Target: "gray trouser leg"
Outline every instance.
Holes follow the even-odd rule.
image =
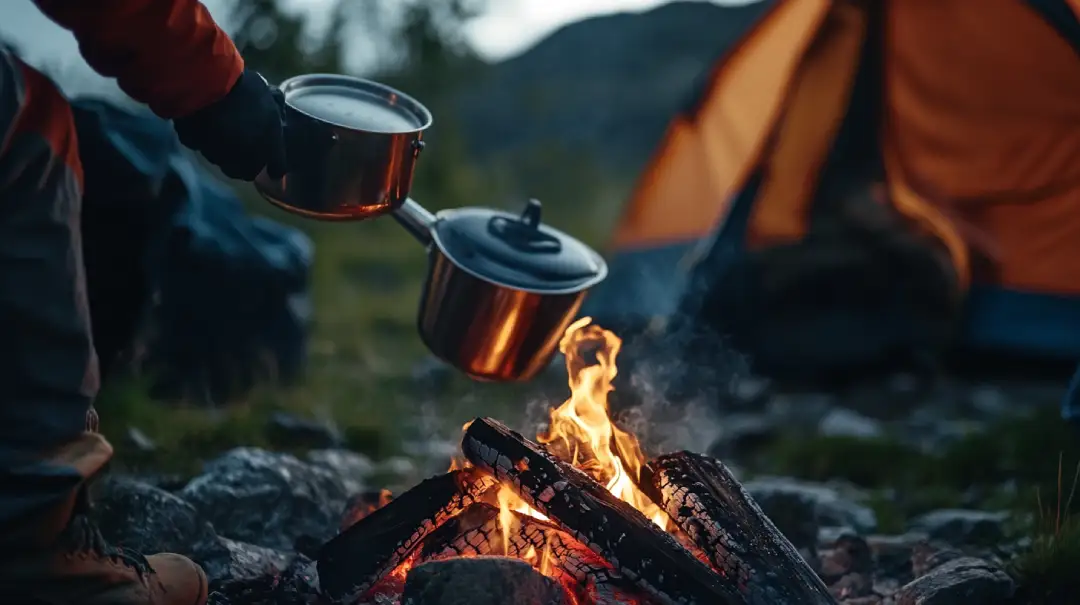
[[[8,53],[0,49],[0,524],[17,519],[66,497],[83,479],[68,458],[62,463],[53,455],[97,425],[92,403],[98,389],[97,362],[92,345],[80,235],[81,169],[77,155],[77,143],[69,106],[52,84]]]

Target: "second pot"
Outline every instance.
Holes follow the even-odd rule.
[[[474,379],[504,382],[528,381],[549,364],[565,331],[574,320],[589,289],[606,278],[607,265],[598,254],[578,240],[540,223],[541,205],[532,199],[520,216],[483,208],[464,208],[442,211],[434,216],[410,199],[392,215],[429,248],[429,269],[418,315],[419,334],[431,352]]]

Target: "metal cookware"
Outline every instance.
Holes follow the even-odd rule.
[[[565,330],[575,318],[588,290],[606,277],[607,265],[597,253],[576,239],[541,223],[541,204],[532,199],[520,216],[475,206],[431,213],[408,196],[416,160],[423,146],[422,133],[433,122],[430,112],[414,99],[378,83],[342,76],[312,75],[290,79],[282,85],[287,106],[284,117],[289,173],[278,182],[261,175],[255,184],[264,197],[284,209],[319,220],[362,220],[390,213],[429,251],[429,269],[417,319],[420,336],[432,353],[477,380],[522,381],[531,379],[549,363]]]
[[[520,216],[490,209],[470,207],[442,211],[433,215],[411,199],[406,201],[392,216],[429,249],[429,270],[419,312],[418,326],[422,338],[431,352],[475,379],[498,381],[522,381],[531,379],[549,363],[565,330],[576,316],[589,288],[604,280],[608,266],[598,254],[578,240],[541,223],[541,204],[531,199]]]
[[[264,171],[255,181],[256,189],[269,201],[289,211],[320,220],[362,220],[391,212],[402,204],[408,196],[417,159],[424,146],[423,133],[433,122],[429,110],[414,99],[382,84],[349,76],[316,74],[297,76],[280,84],[286,103],[283,117],[289,173],[281,179],[270,179]]]

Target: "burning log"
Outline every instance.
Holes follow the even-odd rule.
[[[819,578],[722,463],[712,458],[688,452],[679,452],[661,456],[643,468],[641,478],[642,488],[653,501],[661,505],[670,516],[707,555],[714,567],[727,577],[735,580],[749,603],[776,605],[835,605],[835,601]]]
[[[559,460],[539,446],[494,420],[479,417],[466,430],[462,445],[464,456],[479,468],[486,470],[508,485],[537,511],[554,520],[572,535],[604,558],[619,572],[661,603],[692,605],[743,605],[750,603],[736,585],[722,577],[696,558],[637,510],[615,497],[604,487],[568,463]]]
[[[324,545],[319,554],[317,567],[323,594],[337,602],[353,602],[404,561],[421,543],[423,539],[444,523],[478,500],[496,482],[475,469],[462,469],[428,479],[393,500],[393,505],[376,510],[336,536]]]
[[[598,554],[552,523],[518,513],[511,513],[511,528],[507,532],[502,529],[499,509],[488,504],[476,503],[446,523],[426,538],[417,562],[467,556],[506,556],[527,561],[542,572],[554,578],[578,597],[578,602],[586,602],[598,605],[609,605],[639,602],[638,590]]]

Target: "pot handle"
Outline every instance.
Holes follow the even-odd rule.
[[[394,219],[421,243],[426,246],[431,244],[433,238],[431,231],[436,221],[435,215],[411,198],[407,198],[401,206],[392,212]]]

